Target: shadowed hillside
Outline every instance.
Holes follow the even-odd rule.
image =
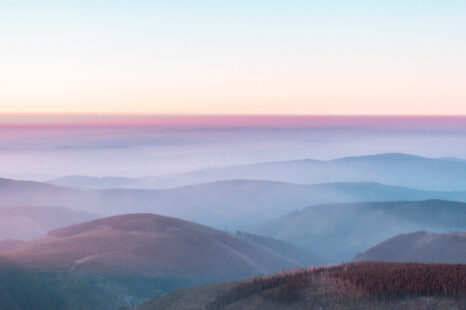
[[[365,252],[356,256],[355,261],[377,261],[400,262],[446,263],[461,263],[466,264],[466,232],[456,232],[441,234],[435,234],[424,232],[415,232],[417,233],[404,234],[398,235],[379,244],[371,248]]]
[[[218,284],[181,290],[159,297],[140,306],[136,310],[170,310],[178,309],[182,310],[199,309],[211,310],[226,309],[232,310],[287,309],[299,310],[310,309],[352,309],[356,310],[371,309],[463,309],[466,305],[466,284],[463,280],[466,276],[466,265],[371,263],[358,263],[329,267],[325,267],[292,271],[238,282]]]
[[[301,211],[297,211],[282,217],[251,228],[252,232],[286,241],[302,248],[311,250],[318,255],[323,256],[327,263],[335,263],[353,260],[354,256],[383,241],[402,233],[406,233],[423,230],[437,232],[462,231],[466,230],[466,204],[455,202],[436,200],[429,200],[417,202],[391,202],[332,204],[311,206]]]

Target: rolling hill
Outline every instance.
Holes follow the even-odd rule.
[[[459,263],[466,264],[466,232],[454,232],[442,234],[437,234],[425,232],[417,232],[408,234],[401,234],[382,242],[363,253],[356,256],[355,261],[376,261],[399,262],[445,263]]]
[[[310,250],[324,259],[326,263],[338,263],[352,260],[354,256],[387,239],[402,233],[407,233],[423,230],[437,232],[462,231],[466,230],[466,203],[437,200],[426,200],[428,201],[410,202],[400,201],[389,202],[328,204],[311,206],[300,211],[293,212],[285,216],[250,227],[251,232],[271,237],[288,242],[302,248]]]
[[[239,179],[276,181],[303,184],[331,183],[336,182],[376,182],[396,186],[400,186],[427,190],[450,191],[466,191],[466,161],[449,158],[431,158],[399,153],[386,153],[374,155],[348,157],[325,161],[309,159],[275,162],[271,162],[206,169],[177,174],[136,179],[118,179],[110,177],[102,178],[71,176],[50,181],[54,184],[65,186],[75,186],[97,188],[107,188],[116,186],[138,188],[170,188],[217,181]]]
[[[49,232],[48,237],[34,241],[15,249],[0,254],[0,290],[9,296],[0,301],[0,308],[5,308],[7,302],[26,305],[24,309],[47,309],[45,305],[53,305],[52,309],[114,309],[118,306],[131,306],[155,295],[188,286],[224,281],[237,280],[259,274],[267,274],[296,266],[294,258],[289,258],[268,248],[224,232],[191,222],[150,214],[129,214],[95,220],[63,228]]]
[[[38,205],[51,206],[62,206],[107,216],[125,213],[155,213],[190,220],[221,229],[243,229],[258,222],[275,218],[309,205],[338,202],[348,202],[439,199],[466,201],[466,192],[445,192],[423,191],[372,183],[335,183],[308,185],[303,185],[279,182],[250,180],[233,180],[194,185],[171,189],[157,190],[119,189],[97,190],[65,188],[41,183],[0,179],[0,206],[34,206]]]

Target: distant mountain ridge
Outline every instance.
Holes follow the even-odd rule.
[[[298,210],[310,205],[339,202],[388,201],[398,200],[415,201],[430,199],[438,199],[466,201],[466,192],[451,192],[423,191],[374,183],[335,183],[304,185],[272,181],[246,180],[237,180],[221,181],[162,190],[118,189],[96,190],[67,188],[35,182],[0,179],[0,206],[33,206],[37,205],[54,206],[63,206],[82,211],[96,212],[105,216],[126,213],[154,213],[181,218],[222,229],[236,230],[246,228],[250,225],[284,215],[294,210]]]
[[[457,263],[466,264],[466,232],[453,232],[441,234],[430,233],[422,231],[420,232],[399,235],[382,242],[363,253],[357,255],[354,261],[376,261],[399,262],[443,263]]]
[[[108,176],[102,177],[98,177],[78,175],[70,175],[53,179],[47,182],[49,184],[65,187],[81,188],[98,189],[123,188],[144,188],[143,182],[143,178],[131,178]]]
[[[114,187],[149,188],[170,188],[195,184],[234,179],[265,180],[304,184],[343,182],[376,182],[396,186],[400,186],[427,190],[450,191],[466,191],[466,160],[446,158],[429,158],[415,155],[399,153],[385,153],[381,154],[347,157],[325,161],[309,159],[271,162],[205,169],[182,173],[163,176],[147,177],[136,179],[123,179],[117,184],[110,178],[92,178],[88,181],[83,177],[70,176],[52,180],[52,184],[74,187],[108,188]]]

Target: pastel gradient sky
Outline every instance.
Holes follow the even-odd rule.
[[[333,0],[281,1],[267,0],[207,1],[169,0],[165,1],[121,0],[42,1],[2,0],[0,4],[0,113],[100,113],[171,114],[397,114],[421,115],[425,114],[466,115],[466,2],[461,0],[394,0],[364,1]]]

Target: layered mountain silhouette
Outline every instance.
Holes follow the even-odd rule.
[[[466,190],[466,161],[454,158],[429,158],[407,154],[397,153],[387,153],[383,154],[349,157],[326,161],[308,159],[276,162],[272,162],[217,168],[204,169],[190,172],[156,177],[148,177],[137,179],[126,179],[110,177],[100,178],[81,176],[73,176],[58,178],[50,182],[54,184],[64,186],[73,186],[96,188],[123,187],[142,188],[159,188],[176,187],[223,180],[244,179],[277,181],[304,184],[326,183],[333,182],[375,182],[398,186],[429,190],[452,191],[461,191]]]
[[[251,227],[251,231],[259,234],[268,236],[291,243],[302,248],[311,250],[318,255],[323,256],[327,263],[336,263],[352,260],[356,254],[363,252],[381,242],[399,234],[422,230],[436,232],[462,231],[466,230],[466,203],[437,200],[428,200],[416,202],[385,202],[328,204],[311,206],[301,211],[293,212],[285,216]]]
[[[95,220],[51,231],[46,238],[30,242],[20,247],[0,254],[0,291],[6,295],[0,301],[0,308],[4,308],[9,303],[17,306],[8,309],[94,309],[114,309],[118,306],[127,306],[134,305],[157,294],[188,286],[224,281],[238,280],[260,274],[265,274],[296,267],[296,260],[265,246],[238,237],[234,235],[191,222],[152,214],[129,214]]]
[[[424,191],[372,183],[335,183],[308,185],[303,185],[279,182],[248,180],[234,180],[209,183],[162,190],[117,189],[97,190],[67,188],[34,182],[0,179],[0,206],[35,206],[39,205],[50,206],[61,206],[106,215],[140,212],[154,213],[186,219],[222,229],[231,229],[246,228],[250,225],[284,215],[292,211],[310,205],[335,202],[348,202],[439,199],[466,201],[466,192],[450,192]]]
[[[421,231],[415,233],[401,234],[382,242],[363,253],[356,256],[355,261],[376,261],[399,262],[445,263],[457,263],[466,264],[466,232],[454,232],[442,234],[438,234]]]

